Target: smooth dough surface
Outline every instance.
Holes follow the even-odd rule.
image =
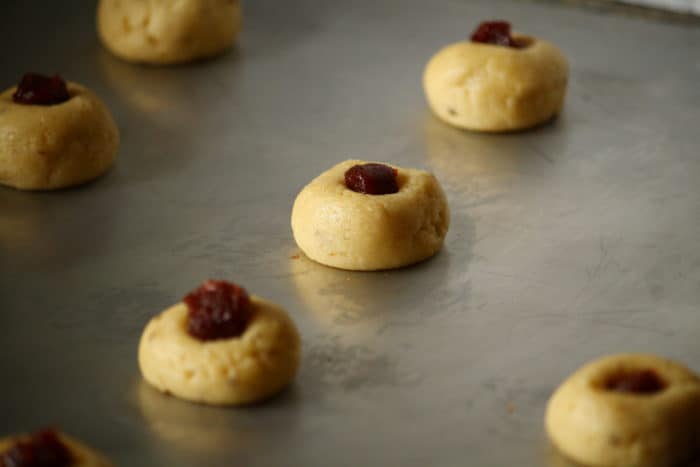
[[[97,12],[97,26],[99,35],[104,45],[117,56],[127,61],[157,64],[173,64],[186,62],[213,56],[221,53],[232,46],[241,29],[242,14],[239,0],[100,0]]]
[[[521,49],[467,41],[455,43],[444,48],[432,57],[424,70],[423,85],[429,105],[436,116],[450,125],[466,129],[490,132],[512,131],[528,128],[544,122],[560,112],[563,105],[568,77],[568,66],[565,57],[556,47],[542,40],[515,34],[515,38],[530,43],[527,47]]]
[[[441,248],[449,226],[450,215],[445,195],[437,179],[430,173],[419,170],[396,167],[399,189],[398,193],[383,195],[371,195],[354,192],[345,186],[344,173],[354,165],[368,162],[348,159],[323,173],[304,187],[295,200],[291,217],[291,225],[296,243],[307,256],[322,264],[347,270],[379,270],[406,266],[431,257]]]
[[[696,375],[681,364],[652,355],[638,354],[621,354],[602,358],[585,365],[564,381],[551,398],[547,407],[545,423],[550,439],[561,452],[573,460],[586,465],[606,467],[671,467],[691,458],[700,445],[700,381]],[[651,394],[627,394],[604,389],[607,380],[615,375],[635,370],[654,370],[668,385],[664,390]]]
[[[275,305],[255,296],[251,296],[254,316],[243,334],[235,338],[207,341],[201,341],[189,335],[186,329],[188,312],[187,306],[181,302],[166,310],[151,320],[146,327],[140,341],[138,358],[141,371],[145,380],[159,390],[187,400],[217,405],[238,405],[262,400],[280,391],[292,381],[299,366],[301,343],[297,329],[285,311]]]
[[[119,144],[119,133],[111,114],[96,95],[83,86],[70,82],[66,86],[71,97],[67,102],[48,106],[16,104],[11,100],[16,88],[12,88],[0,94],[0,184],[27,190],[50,190],[81,184],[96,178],[106,172],[114,162]]]
[[[69,449],[75,460],[72,466],[77,467],[111,467],[114,465],[100,454],[89,448],[80,442],[72,438],[61,432],[58,432],[58,437],[65,445]],[[28,439],[30,435],[17,435],[0,439],[0,453],[3,453],[12,447],[18,441],[23,441]]]

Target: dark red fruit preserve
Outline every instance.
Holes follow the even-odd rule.
[[[505,21],[491,21],[481,23],[471,36],[471,41],[474,42],[485,43],[516,48],[524,47],[524,44],[517,42],[511,35],[511,24]]]
[[[606,383],[606,389],[612,391],[625,393],[646,394],[651,394],[661,391],[666,388],[666,383],[657,373],[652,370],[641,370],[630,372],[623,372],[609,379]]]
[[[26,73],[22,78],[15,92],[12,97],[14,102],[21,104],[32,105],[43,105],[45,106],[58,104],[66,101],[70,98],[65,81],[57,74],[52,77],[42,75],[34,73]]]
[[[68,467],[73,465],[74,459],[69,449],[59,438],[55,431],[51,430],[45,430],[32,434],[28,440],[18,442],[4,453],[0,453],[0,467]]]
[[[356,165],[347,170],[344,175],[346,187],[351,190],[360,193],[376,195],[389,194],[395,193],[399,191],[397,179],[397,170],[384,164],[374,163],[366,163],[368,164]]]
[[[247,292],[242,288],[230,282],[218,280],[208,280],[197,289],[189,293],[183,300],[189,309],[187,324],[187,329],[190,335],[204,341],[230,338],[240,336],[245,330],[252,316],[252,306]]]

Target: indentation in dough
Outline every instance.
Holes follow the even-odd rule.
[[[125,33],[129,33],[132,31],[132,27],[130,23],[129,18],[125,16],[122,20],[122,26]]]
[[[188,381],[192,379],[195,373],[193,370],[185,370],[184,373],[184,379]]]
[[[150,34],[149,33],[146,37],[147,40],[150,45],[155,47],[157,46],[159,42],[157,38],[154,36]]]

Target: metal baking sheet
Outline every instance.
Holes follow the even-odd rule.
[[[0,83],[8,88],[26,71],[59,72],[94,89],[111,107],[123,135],[118,164],[105,178],[81,188],[51,193],[25,193],[0,188],[0,431],[5,434],[53,424],[97,447],[122,466],[205,466],[243,465],[566,466],[548,446],[542,425],[547,397],[564,377],[589,359],[616,351],[646,351],[677,358],[700,371],[700,86],[700,28],[606,14],[548,3],[508,1],[398,0],[343,2],[257,0],[246,2],[245,30],[238,48],[220,59],[174,68],[137,67],[112,58],[98,44],[94,29],[94,1],[2,1]],[[207,408],[160,395],[142,384],[136,362],[136,345],[145,322],[208,277],[231,278],[288,309],[304,335],[303,365],[294,387],[266,404],[240,409]],[[432,170],[447,188],[453,220],[444,251],[428,262],[396,272],[355,273],[325,268],[300,256],[290,233],[289,218],[293,197],[312,177],[346,157],[372,159]],[[441,46],[465,37],[478,21],[489,18],[510,18],[519,29],[559,44],[571,61],[571,79],[565,111],[557,121],[533,131],[504,135],[483,135],[453,130],[432,118],[423,99],[420,76],[425,62]]]

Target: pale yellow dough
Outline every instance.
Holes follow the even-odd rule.
[[[547,407],[545,423],[550,439],[561,452],[573,460],[586,465],[605,467],[671,467],[692,457],[700,445],[700,379],[690,370],[678,363],[652,355],[638,354],[621,354],[602,358],[585,365],[564,381],[551,398]],[[635,370],[652,370],[668,384],[662,391],[650,394],[634,394],[615,392],[605,388],[606,381],[618,374]]]
[[[155,64],[173,64],[186,62],[218,55],[232,46],[241,29],[242,15],[239,0],[100,0],[97,11],[97,29],[102,42],[113,54],[127,61]]]
[[[11,88],[0,94],[0,184],[26,190],[50,190],[81,184],[94,179],[106,172],[114,162],[119,144],[119,132],[109,111],[95,94],[83,86],[70,82],[66,84],[71,99],[60,104],[45,106],[13,103],[12,96],[16,88]]]
[[[441,248],[448,229],[450,216],[446,198],[440,184],[432,174],[424,171],[397,167],[399,191],[393,194],[373,195],[358,193],[347,188],[344,179],[345,172],[354,165],[368,163],[360,160],[347,160],[326,171],[312,181],[298,194],[292,210],[291,225],[297,245],[310,258],[325,265],[350,270],[376,270],[396,268],[412,264],[432,256]]]
[[[101,455],[78,441],[61,432],[58,432],[58,437],[69,450],[75,460],[71,467],[111,467],[114,465]],[[4,453],[12,447],[17,441],[25,441],[31,437],[28,435],[18,435],[0,439],[0,454]]]
[[[296,327],[283,309],[256,296],[250,296],[254,314],[244,333],[240,337],[207,341],[202,341],[191,336],[186,330],[188,309],[184,303],[179,303],[161,313],[150,321],[143,332],[139,347],[138,358],[140,369],[145,380],[159,390],[187,400],[216,405],[238,405],[262,400],[280,391],[292,381],[297,371],[300,359],[301,341]]]
[[[472,130],[490,132],[514,131],[531,127],[544,122],[559,113],[563,105],[568,77],[568,66],[564,55],[554,46],[539,39],[515,34],[514,39],[530,43],[526,48],[514,48],[466,41],[453,44],[444,48],[431,58],[424,71],[423,84],[429,105],[436,116],[447,123],[456,127]]]

